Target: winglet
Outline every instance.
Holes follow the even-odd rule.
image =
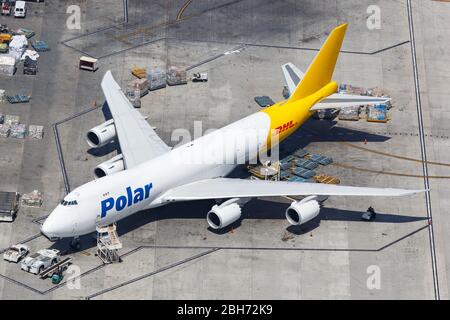
[[[113,77],[111,72],[109,69],[104,75],[102,80],[101,85],[104,91],[106,88],[115,89],[121,89]]]
[[[337,60],[343,41],[348,25],[349,24],[342,24],[333,30],[309,67],[304,77],[290,98],[292,101],[301,99],[314,93],[326,85],[331,81]]]

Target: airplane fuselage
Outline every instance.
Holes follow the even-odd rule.
[[[133,168],[116,173],[87,183],[70,192],[65,198],[66,203],[77,202],[74,206],[60,204],[49,217],[43,227],[43,231],[49,238],[60,238],[77,236],[93,232],[97,226],[108,225],[140,211],[169,203],[164,198],[164,194],[173,188],[200,180],[227,176],[238,165],[253,159],[268,149],[272,148],[297,130],[314,112],[309,111],[310,106],[337,90],[335,82],[333,86],[326,87],[314,96],[291,103],[286,100],[244,118],[183,145]]]

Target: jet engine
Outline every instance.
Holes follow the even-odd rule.
[[[214,229],[220,229],[225,227],[229,225],[239,219],[241,215],[241,207],[239,203],[240,199],[238,198],[235,198],[228,200],[219,205],[214,205],[208,213],[207,216],[207,221],[210,227]]]
[[[95,178],[100,178],[121,171],[125,168],[122,154],[120,154],[100,164],[94,168],[94,174]]]
[[[93,148],[103,146],[112,141],[116,136],[116,131],[113,118],[102,124],[95,127],[89,130],[86,137],[88,145]]]
[[[320,208],[319,201],[317,196],[311,196],[307,197],[300,201],[296,201],[291,204],[286,210],[286,217],[289,223],[293,225],[300,225],[305,223],[311,220],[317,216],[320,212]]]

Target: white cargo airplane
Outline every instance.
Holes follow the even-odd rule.
[[[209,154],[222,154],[226,141],[242,138],[242,131],[264,132],[264,139],[259,139],[250,147],[232,149],[233,159],[248,159],[250,149],[269,150],[278,142],[283,140],[296,130],[319,109],[344,108],[353,106],[383,103],[389,99],[336,94],[337,84],[331,79],[347,27],[346,23],[334,29],[304,75],[291,62],[282,67],[291,96],[287,99],[179,147],[171,149],[160,139],[142,115],[132,107],[109,71],[104,75],[101,85],[113,118],[105,123],[90,130],[86,136],[90,147],[101,147],[117,138],[123,153],[97,166],[94,171],[96,179],[77,188],[67,195],[44,222],[41,232],[51,239],[75,237],[93,232],[98,225],[105,226],[143,210],[174,202],[206,199],[227,200],[218,205],[214,205],[206,215],[209,226],[214,229],[224,228],[240,218],[242,205],[251,198],[281,196],[306,196],[303,200],[293,202],[286,211],[286,218],[292,225],[300,225],[319,215],[321,198],[325,196],[378,196],[387,197],[411,195],[425,190],[359,187],[293,182],[234,179],[225,177],[238,165],[218,161],[215,157],[211,163],[193,163],[186,160],[202,153],[207,149]],[[227,131],[227,140],[223,139],[223,133]]]

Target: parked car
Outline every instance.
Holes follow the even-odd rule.
[[[10,247],[3,255],[4,260],[11,262],[17,263],[22,259],[26,257],[30,250],[28,246],[22,244],[18,244]]]
[[[204,82],[208,81],[208,78],[207,73],[194,73],[193,76],[192,81],[195,82]]]
[[[11,2],[7,0],[3,0],[1,6],[1,14],[4,15],[10,15],[12,10],[12,6]]]
[[[43,249],[30,256],[25,258],[21,263],[21,269],[28,272],[35,274],[40,274],[42,271],[55,264],[60,260],[60,251],[56,249]]]
[[[25,18],[26,16],[27,9],[26,6],[26,2],[24,1],[16,1],[15,6],[14,13],[14,17],[17,18],[22,17],[20,18]]]

